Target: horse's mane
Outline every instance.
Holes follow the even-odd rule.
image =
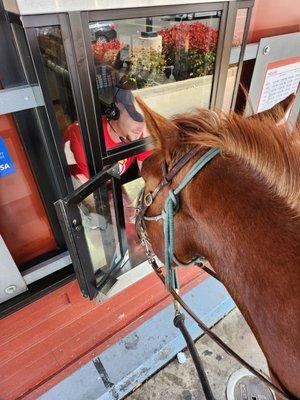
[[[277,126],[274,117],[267,114],[259,118],[247,118],[234,114],[227,116],[208,110],[198,110],[194,113],[175,116],[172,120],[178,128],[181,138],[186,145],[196,144],[205,147],[219,147],[224,156],[233,156],[243,163],[247,168],[251,168],[268,186],[272,191],[286,202],[298,215],[300,211],[300,136],[299,131],[290,132],[286,125]]]

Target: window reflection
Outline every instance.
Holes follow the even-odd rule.
[[[86,198],[78,205],[80,213],[89,254],[95,274],[105,283],[110,281],[113,285],[117,277],[127,271],[146,261],[146,257],[145,252],[137,236],[135,228],[136,202],[137,197],[144,185],[143,178],[138,178],[122,185],[122,199],[124,207],[125,221],[125,227],[118,226],[112,191],[111,182],[109,182],[98,189],[93,194]],[[119,229],[125,229],[126,237],[126,248],[121,248]],[[102,204],[98,199],[102,198]]]
[[[218,25],[218,21],[213,23],[212,18],[202,21],[171,23],[171,17],[153,18],[150,26],[145,24],[145,19],[119,21],[113,24],[114,37],[111,39],[102,37],[101,41],[95,40],[91,45],[94,56],[98,87],[100,89],[116,85],[119,79],[117,71],[127,76],[131,89],[136,89],[174,81],[183,80],[205,75],[212,74],[215,60],[218,30],[211,25]],[[99,28],[112,25],[112,23],[99,24]],[[213,18],[218,18],[217,13]]]
[[[130,136],[125,130],[123,124],[116,123],[117,119],[111,118],[111,109],[115,106],[121,110],[118,118],[122,121],[123,115],[124,103],[117,98],[121,90],[129,92],[128,97],[139,95],[154,109],[167,116],[186,111],[195,107],[209,107],[215,61],[220,15],[218,11],[207,13],[195,13],[176,15],[90,23],[91,41],[91,46],[94,57],[98,96],[103,112],[104,137],[107,129],[114,142],[105,140],[108,148],[115,147],[127,141],[135,140],[148,135],[144,126],[129,114],[131,120],[127,119],[126,126],[133,125]],[[135,126],[134,121],[140,123],[140,130]]]
[[[112,195],[111,185],[109,184],[100,188],[80,203],[79,208],[86,241],[90,257],[94,270],[97,275],[105,278],[105,276],[113,272],[122,259],[118,237],[118,229]]]
[[[123,185],[122,188],[123,199],[125,218],[125,227],[127,238],[128,250],[130,262],[132,268],[147,260],[145,250],[141,244],[136,232],[135,226],[136,206],[136,202],[139,195],[144,185],[144,182],[142,178],[139,178],[134,180]]]
[[[46,77],[58,127],[61,134],[61,145],[64,149],[67,163],[72,180],[75,189],[89,178],[89,174],[86,159],[80,127],[77,119],[77,115],[72,91],[69,73],[64,49],[60,27],[56,26],[37,28],[37,36],[44,64]]]

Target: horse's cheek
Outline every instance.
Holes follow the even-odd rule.
[[[149,238],[154,252],[159,259],[163,262],[164,258],[164,244],[163,231],[163,227],[161,222],[152,222],[148,224],[147,229]]]

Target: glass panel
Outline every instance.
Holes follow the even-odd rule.
[[[0,89],[7,88],[5,89],[15,87],[21,85],[25,85],[28,83],[20,60],[16,49],[12,30],[7,17],[1,13],[0,28],[0,52],[1,56],[0,69]]]
[[[86,198],[78,205],[84,230],[85,237],[93,267],[95,273],[99,274],[101,272],[111,272],[121,259],[120,245],[118,237],[118,232],[116,224],[116,218],[111,187],[111,185],[107,185],[102,187]]]
[[[0,120],[0,214],[0,232],[14,260],[18,264],[23,263],[58,248],[52,231],[36,184],[20,139],[12,115],[1,115]]]
[[[235,48],[236,54],[237,59],[240,60],[241,47],[243,39],[248,9],[239,9],[237,13],[236,23],[235,24],[234,35],[233,39],[232,48]],[[226,82],[222,111],[229,112],[232,105],[233,96],[236,80],[238,68],[238,62],[229,66]]]
[[[96,75],[98,97],[103,113],[101,117],[105,142],[108,149],[147,136],[143,118],[136,107],[134,101],[134,95],[140,96],[155,110],[166,116],[184,112],[196,107],[209,107],[210,101],[219,25],[221,12],[206,12],[120,20],[95,22],[89,24],[90,30]]]
[[[124,209],[125,219],[125,227],[128,247],[128,251],[130,263],[130,267],[132,268],[147,260],[145,250],[141,244],[139,239],[137,236],[135,226],[136,205],[139,194],[143,188],[144,184],[144,181],[141,177],[122,185],[122,193]]]
[[[64,148],[66,158],[73,184],[75,189],[89,179],[89,174],[81,131],[77,117],[66,58],[62,38],[60,27],[54,26],[50,27],[37,28],[37,35],[39,44],[44,63],[46,77],[58,126],[61,134],[61,144]]]
[[[118,204],[115,208],[113,192],[112,182],[103,185],[91,195],[84,199],[78,206],[79,209],[89,254],[96,279],[105,295],[116,281],[119,276],[146,260],[145,252],[140,243],[136,234],[134,221],[136,200],[144,182],[142,178],[139,178],[122,185],[122,200],[124,205],[125,221],[124,227],[117,217],[117,212],[116,208],[121,204],[121,199],[117,199]],[[121,234],[125,227],[126,240],[122,242]],[[102,289],[103,284],[106,288]]]

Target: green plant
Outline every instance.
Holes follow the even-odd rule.
[[[166,64],[164,54],[161,53],[153,48],[141,46],[135,46],[131,48],[130,59],[129,78],[132,83],[136,83],[137,87],[151,86],[159,81],[162,73]]]

